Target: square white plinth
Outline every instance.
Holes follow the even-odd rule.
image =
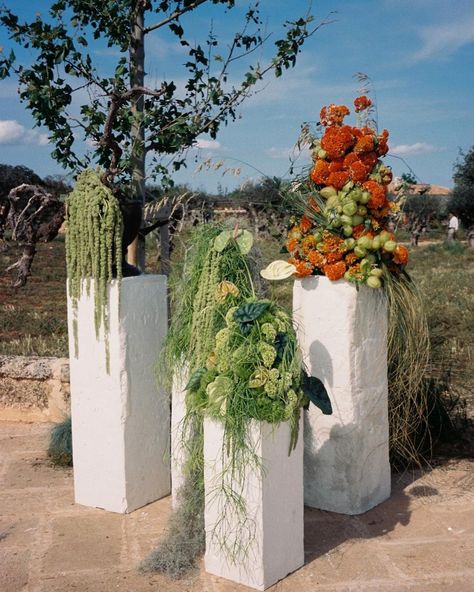
[[[389,497],[390,493],[387,363],[387,317],[386,302],[383,291],[363,287],[358,290],[352,285],[344,281],[332,282],[324,277],[312,277],[296,281],[293,294],[293,314],[299,342],[309,372],[324,382],[332,404],[333,414],[325,416],[312,404],[305,417],[304,488],[306,505],[320,509],[349,514],[363,513]]]
[[[171,408],[171,479],[172,505],[175,510],[179,504],[179,492],[185,481],[186,447],[185,449],[186,428],[184,421],[186,414],[186,391],[184,390],[189,378],[188,366],[184,364],[176,369],[173,378]]]
[[[68,301],[72,426],[75,499],[77,503],[122,513],[131,511],[170,493],[169,444],[169,398],[164,391],[157,387],[154,366],[167,331],[167,292],[165,276],[145,275],[137,277],[124,278],[119,286],[115,280],[108,289],[110,326],[109,331],[110,367],[107,373],[103,327],[97,339],[94,324],[94,297],[92,284],[89,296],[85,291],[79,300],[77,309],[78,351],[76,356],[73,332],[73,312],[70,297]]]
[[[288,424],[284,423],[276,427],[265,422],[251,421],[249,428],[249,439],[256,454],[262,460],[261,465],[250,463],[243,470],[242,477],[238,483],[222,470],[228,465],[222,422],[206,419],[204,426],[204,471],[206,502],[205,507],[206,546],[205,567],[207,572],[263,591],[304,564],[303,465],[302,421],[300,421],[300,437],[294,451],[289,456],[290,432]],[[233,510],[222,490],[223,483],[241,495],[245,503],[247,522],[242,522],[242,516]],[[236,542],[241,549],[247,547],[246,552],[238,555],[236,560],[231,559],[221,544],[224,539],[227,546]]]

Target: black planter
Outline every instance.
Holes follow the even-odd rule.
[[[122,201],[120,204],[123,220],[122,249],[122,276],[127,277],[136,276],[141,274],[140,270],[126,261],[127,248],[135,239],[138,235],[141,226],[142,218],[142,202],[139,200],[130,200],[126,201]]]

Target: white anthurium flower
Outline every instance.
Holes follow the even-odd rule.
[[[272,281],[286,279],[292,276],[296,271],[296,267],[286,261],[282,260],[276,260],[271,263],[264,269],[260,271],[260,275],[265,279]]]

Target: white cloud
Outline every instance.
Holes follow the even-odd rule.
[[[265,151],[267,155],[271,158],[276,159],[288,159],[294,150],[291,148],[281,148],[271,147]]]
[[[197,139],[193,146],[200,149],[213,150],[218,150],[221,146],[220,142],[216,140]]]
[[[48,142],[48,138],[46,135],[34,130],[29,130],[15,120],[0,120],[0,145],[22,145],[27,144],[46,145]]]
[[[462,47],[466,45],[474,42],[474,15],[470,15],[457,21],[443,24],[427,26],[420,28],[418,32],[422,41],[422,47],[414,54],[413,59],[419,61],[435,58],[446,58]]]
[[[402,144],[394,146],[390,148],[390,154],[403,156],[406,155],[415,155],[435,152],[439,152],[441,148],[438,148],[430,144],[421,142],[419,142],[412,144]]]

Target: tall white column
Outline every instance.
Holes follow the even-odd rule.
[[[390,481],[387,385],[387,317],[386,302],[383,291],[362,287],[358,290],[352,285],[344,281],[332,282],[324,277],[310,277],[295,282],[293,297],[293,313],[299,341],[309,373],[323,380],[329,395],[333,410],[333,415],[324,415],[313,404],[305,415],[304,488],[305,502],[308,506],[348,514],[363,513],[390,497]]]
[[[170,493],[169,445],[170,429],[169,397],[157,385],[154,367],[167,331],[166,276],[145,275],[123,279],[120,286],[114,280],[108,289],[110,326],[108,336],[110,369],[107,373],[104,330],[103,326],[97,339],[94,324],[94,297],[92,283],[89,296],[84,292],[78,302],[77,315],[77,337],[78,353],[76,358],[73,330],[73,312],[70,297],[68,303],[74,484],[76,503],[122,513],[131,511]]]
[[[204,459],[206,548],[205,568],[208,572],[262,591],[304,564],[303,479],[303,460],[302,419],[300,423],[300,438],[295,449],[289,456],[290,430],[288,424],[283,423],[278,426],[252,420],[249,427],[249,442],[256,455],[261,459],[261,463],[250,462],[240,468],[239,480],[229,475],[229,459],[226,453],[223,424],[210,419],[205,419],[204,430]],[[243,497],[244,513],[237,511],[222,488],[231,489]],[[222,543],[229,547],[236,545],[236,553],[233,557]]]

